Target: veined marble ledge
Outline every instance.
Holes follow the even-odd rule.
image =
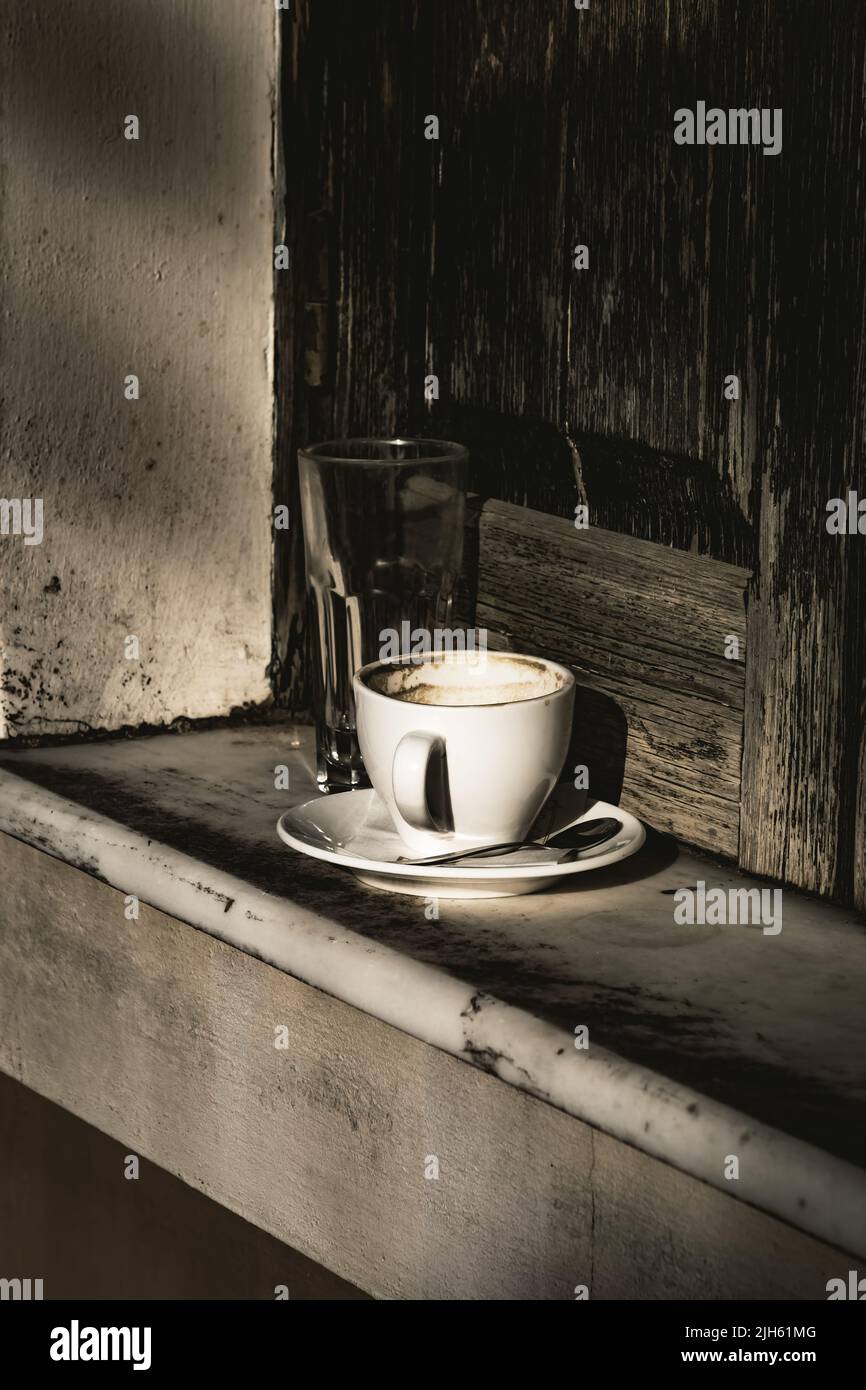
[[[623,1141],[855,1255],[866,1256],[866,933],[859,917],[785,890],[782,932],[770,936],[754,926],[675,925],[673,892],[703,880],[708,888],[750,886],[743,875],[653,838],[632,861],[571,879],[566,887],[523,898],[439,903],[439,920],[426,919],[423,899],[381,893],[357,883],[351,873],[295,854],[279,842],[274,826],[281,811],[315,795],[309,730],[273,725],[0,753],[0,829],[458,1058],[485,1069]],[[276,765],[289,765],[291,791],[274,790]],[[575,1029],[589,1028],[589,1048],[575,1048]],[[739,1179],[724,1176],[730,1154],[739,1159]]]

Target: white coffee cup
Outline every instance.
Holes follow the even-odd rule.
[[[524,838],[559,777],[570,742],[575,682],[569,669],[540,657],[494,652],[455,652],[369,663],[356,673],[353,680],[359,745],[369,780],[388,808],[401,839],[416,857]]]

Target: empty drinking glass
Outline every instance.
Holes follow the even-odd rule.
[[[298,451],[308,593],[311,599],[318,782],[323,791],[367,784],[356,736],[352,678],[358,667],[384,656],[406,655],[426,637],[430,649],[448,649],[454,589],[462,564],[467,452],[459,443],[421,439],[353,439],[312,445]]]

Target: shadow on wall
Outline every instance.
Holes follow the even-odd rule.
[[[129,1177],[129,1149],[8,1077],[0,1075],[0,1225],[3,1231],[3,1275],[40,1276],[45,1299],[192,1299],[271,1300],[284,1288],[292,1301],[366,1299],[362,1291],[143,1158],[138,1182]]]
[[[578,684],[576,688],[572,733],[566,765],[573,778],[578,768],[588,768],[588,784],[592,789],[593,798],[619,805],[623,785],[628,743],[628,728],[626,716],[620,705],[612,697]]]

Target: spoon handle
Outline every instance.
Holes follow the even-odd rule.
[[[524,841],[516,841],[478,847],[466,850],[453,851],[443,854],[420,859],[414,859],[407,856],[400,856],[396,862],[417,866],[443,864],[477,856],[491,856],[534,845],[538,842]]]
[[[565,831],[553,835],[545,842],[529,840],[502,843],[449,852],[444,854],[421,859],[414,859],[402,855],[396,862],[416,866],[447,864],[474,857],[494,857],[520,849],[561,850],[561,862],[568,862],[568,858],[573,859],[580,853],[610,838],[621,825],[610,817],[571,826]]]

